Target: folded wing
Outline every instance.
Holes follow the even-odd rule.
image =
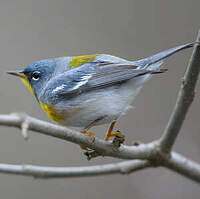
[[[141,69],[137,66],[130,64],[118,63],[114,63],[102,62],[98,63],[94,62],[95,63],[89,63],[94,65],[93,70],[88,71],[88,67],[87,66],[79,67],[78,69],[67,71],[69,72],[64,73],[54,80],[54,81],[53,85],[56,81],[56,83],[61,82],[63,86],[57,84],[56,87],[57,86],[54,90],[54,94],[59,95],[65,97],[73,97],[87,91],[91,91],[96,89],[100,89],[116,85],[119,85],[131,79],[148,74],[152,74],[161,73],[166,71],[166,69],[157,69],[155,70]],[[61,89],[55,89],[57,88],[63,88]]]

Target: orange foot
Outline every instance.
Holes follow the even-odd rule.
[[[116,121],[112,122],[107,133],[105,138],[104,139],[105,141],[109,141],[111,138],[112,137],[118,138],[113,140],[114,142],[117,141],[119,142],[119,146],[121,142],[122,144],[124,140],[124,135],[121,134],[120,131],[113,132],[114,124],[115,126]]]
[[[93,143],[95,139],[94,133],[90,132],[85,131],[87,130],[82,130],[79,132],[83,133],[83,134],[88,136],[91,137],[92,141]],[[92,150],[89,148],[84,146],[80,146],[80,148],[84,150],[88,151]]]
[[[111,132],[108,136],[108,133],[104,139],[105,141],[109,141],[112,137],[115,137],[124,138],[124,135],[119,132],[121,131],[117,131],[115,132]]]

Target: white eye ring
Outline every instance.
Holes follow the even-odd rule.
[[[39,80],[40,76],[40,72],[39,71],[35,71],[35,73],[34,71],[31,78],[35,81]]]

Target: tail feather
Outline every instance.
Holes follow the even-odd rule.
[[[167,69],[158,69],[156,70],[150,70],[151,72],[151,74],[158,74],[163,73],[169,70]]]
[[[164,61],[163,60],[168,57],[182,50],[193,47],[196,42],[192,43],[190,43],[178,46],[161,52],[146,58],[135,61],[134,63],[142,67],[143,68],[149,68],[149,66],[157,65],[157,67],[154,68],[158,68],[158,65],[161,66]]]

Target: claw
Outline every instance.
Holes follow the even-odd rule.
[[[88,136],[91,137],[92,141],[93,144],[95,140],[95,138],[94,133],[90,132],[85,131],[87,130],[82,130],[79,132],[83,133],[83,134]],[[80,148],[87,151],[91,151],[91,149],[87,147],[83,146],[80,146]]]
[[[125,136],[121,134],[119,135],[121,136],[116,135],[118,136],[115,136],[112,142],[115,147],[119,148],[121,144],[123,144],[125,140]]]
[[[117,147],[117,148],[121,146],[120,145],[125,141],[125,136],[121,134],[122,133],[118,130],[115,132],[113,132],[114,124],[115,126],[116,121],[115,121],[113,122],[112,122],[107,133],[105,138],[103,139],[106,141],[108,141],[112,138],[110,137],[114,137],[113,142],[112,140],[113,145]]]
[[[104,139],[106,141],[108,141],[113,137],[123,138],[124,140],[124,134],[123,136],[119,130],[115,132],[112,132],[108,133]]]
[[[92,159],[93,158],[100,156],[101,155],[97,152],[93,150],[89,150],[91,151],[87,151],[83,154],[88,157],[87,158],[88,161]]]

